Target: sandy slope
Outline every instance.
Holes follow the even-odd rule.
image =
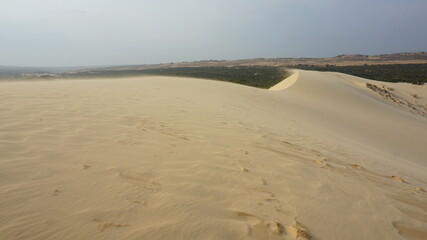
[[[375,82],[342,74],[299,71],[270,91],[215,81],[162,77],[90,80],[65,80],[38,82],[0,82],[0,239],[296,239],[427,239],[427,161],[427,86]]]

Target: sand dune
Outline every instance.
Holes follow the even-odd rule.
[[[329,239],[427,239],[427,233],[427,147],[427,86],[376,82],[343,74],[296,71],[294,75],[268,90],[215,81],[167,77],[85,80],[65,80],[30,82],[0,82],[0,239]]]

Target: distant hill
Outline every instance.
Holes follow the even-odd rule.
[[[20,67],[12,67],[0,66],[0,78],[7,79],[40,79],[63,78],[91,78],[120,77],[150,75],[159,75],[203,78],[227,81],[256,87],[267,88],[279,82],[290,74],[285,70],[290,68],[311,70],[340,72],[375,80],[394,82],[408,82],[416,84],[422,84],[427,82],[427,52],[417,52],[415,53],[402,53],[375,55],[363,55],[359,54],[347,55],[340,55],[328,58],[262,58],[235,60],[207,60],[188,62],[156,64],[101,67],[58,67],[54,68]]]
[[[187,62],[169,63],[146,65],[140,65],[118,66],[106,68],[94,68],[90,71],[100,71],[104,70],[108,71],[115,70],[137,70],[148,69],[169,68],[192,67],[223,67],[246,66],[264,66],[287,67],[291,67],[299,65],[305,65],[324,66],[328,65],[343,66],[377,65],[402,64],[427,64],[427,52],[415,52],[413,53],[398,53],[392,54],[370,55],[352,54],[354,55],[340,55],[328,58],[259,58],[235,60],[206,60]]]
[[[28,67],[8,66],[1,66],[0,64],[0,73],[18,74],[23,73],[60,73],[68,71],[81,70],[89,67]]]

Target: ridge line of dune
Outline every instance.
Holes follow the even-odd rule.
[[[277,84],[269,88],[269,90],[283,90],[288,88],[291,86],[298,80],[299,76],[299,70],[291,70],[289,71],[293,74],[283,80]]]

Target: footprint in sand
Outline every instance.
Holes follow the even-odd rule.
[[[263,199],[263,202],[258,202],[257,204],[260,206],[264,206],[275,210],[276,211],[286,215],[289,215],[289,213],[284,210],[283,211],[282,203],[279,199],[278,200],[273,192],[272,192],[267,188],[250,188],[253,190],[265,194],[262,199]]]
[[[282,143],[289,145],[295,145],[290,142],[285,140],[281,140]]]
[[[237,216],[246,218],[248,229],[248,234],[253,237],[257,239],[279,239],[280,236],[284,233],[284,229],[282,224],[278,222],[274,221],[265,221],[262,219],[252,214],[241,211],[234,211],[234,212]]]
[[[361,166],[357,164],[348,164],[354,168],[361,170],[365,169]]]
[[[303,225],[296,221],[295,221],[293,225],[291,226],[286,226],[284,227],[287,234],[296,239],[304,239],[308,240],[312,238],[312,237],[308,232],[308,231]]]
[[[84,170],[90,168],[91,166],[87,164],[82,164],[82,169]]]
[[[264,198],[265,201],[270,202],[279,202],[279,200],[273,197],[269,198]]]
[[[333,167],[327,163],[322,160],[317,160],[315,161],[317,165],[321,168],[324,168],[329,170],[332,171],[334,170],[334,167]]]
[[[253,190],[259,192],[264,193],[268,195],[272,198],[276,197],[275,196],[274,193],[269,190],[268,188],[261,187],[257,187],[255,188],[250,188]]]
[[[52,193],[52,196],[57,196],[60,192],[60,190],[59,189],[55,189]]]
[[[283,209],[282,204],[282,203],[276,196],[267,186],[267,182],[264,178],[260,178],[262,186],[251,188],[249,189],[259,192],[263,194],[261,197],[262,201],[257,203],[259,206],[264,206],[275,210],[276,211],[286,215],[289,215],[289,213]]]
[[[262,185],[267,186],[268,184],[266,180],[262,178],[261,181]]]
[[[405,183],[405,180],[402,178],[395,176],[391,176],[387,177],[389,178],[396,181],[400,182]]]
[[[137,200],[127,199],[130,201],[135,204],[139,204],[145,206],[147,205],[146,201],[142,200]]]
[[[274,194],[271,194],[271,197],[267,198],[264,198],[265,203],[259,203],[259,205],[263,205],[267,207],[272,208],[276,211],[281,213],[285,215],[289,215],[289,213],[283,209],[281,201],[276,198],[275,198]]]
[[[99,219],[95,218],[93,221],[99,224],[97,226],[98,231],[102,232],[109,228],[116,227],[114,228],[126,227],[130,225],[126,224],[116,223],[113,222],[103,221]]]
[[[282,239],[285,237],[289,237],[295,239],[308,240],[312,238],[307,229],[301,224],[295,221],[293,225],[286,226],[276,221],[267,221],[250,213],[245,212],[241,211],[233,211],[237,216],[246,218],[247,223],[248,227],[248,234],[252,236],[257,239]]]
[[[248,155],[250,153],[247,151],[242,149],[242,150],[239,151],[245,155]]]

